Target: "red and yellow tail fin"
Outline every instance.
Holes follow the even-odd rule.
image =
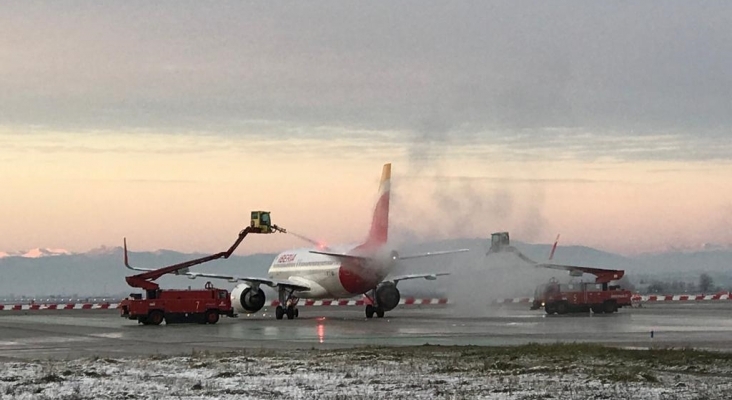
[[[385,244],[388,238],[389,212],[390,194],[391,162],[383,165],[377,201],[374,210],[370,230],[367,238],[364,244],[368,246],[377,246]]]

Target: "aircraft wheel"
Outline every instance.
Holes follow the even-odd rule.
[[[291,320],[295,318],[295,308],[291,306],[288,306],[286,310],[286,313],[288,320]]]
[[[281,306],[277,306],[275,311],[275,315],[277,320],[282,320],[285,313],[284,309]]]
[[[378,318],[383,318],[385,312],[383,308],[379,307],[377,307],[375,311]]]
[[[366,316],[366,318],[370,319],[374,317],[373,316],[375,312],[375,308],[371,304],[367,305],[365,310]]]

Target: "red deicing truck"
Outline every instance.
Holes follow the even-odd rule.
[[[124,262],[126,267],[133,270],[142,271],[142,273],[125,277],[126,281],[131,287],[144,289],[145,295],[134,293],[120,303],[118,308],[122,317],[136,320],[145,325],[159,325],[164,321],[168,324],[175,323],[196,322],[204,324],[216,324],[219,320],[220,315],[234,316],[229,291],[215,287],[208,281],[203,289],[161,289],[155,280],[166,274],[186,275],[193,278],[199,275],[188,271],[189,267],[221,258],[227,259],[249,233],[258,234],[267,234],[286,231],[276,225],[271,225],[270,212],[253,210],[250,225],[240,232],[238,238],[228,250],[207,256],[157,269],[149,269],[133,267],[129,265],[126,241],[124,243]]]
[[[122,317],[137,320],[144,325],[158,325],[164,321],[168,324],[174,323],[197,322],[203,324],[216,324],[219,320],[220,315],[233,316],[234,313],[228,290],[216,288],[208,281],[203,289],[178,290],[168,289],[164,290],[160,289],[147,291],[147,298],[142,299],[142,294],[134,294],[120,303],[119,308]]]
[[[610,282],[622,278],[624,271],[620,270],[608,270],[595,268],[577,267],[572,267],[571,273],[579,274],[584,273],[594,274],[596,277],[595,282],[585,282],[562,284],[553,279],[549,283],[540,285],[536,289],[531,309],[539,309],[543,307],[547,314],[559,314],[591,312],[596,314],[605,313],[610,314],[625,306],[631,306],[632,292],[622,288],[618,285],[611,285]]]

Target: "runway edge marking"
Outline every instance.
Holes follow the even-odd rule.
[[[79,303],[45,304],[34,303],[36,304],[0,304],[0,311],[26,311],[49,310],[89,310],[114,309],[118,307],[119,303]],[[364,300],[328,300],[307,300],[299,305],[308,307],[315,306],[361,306],[365,305]],[[449,299],[445,298],[413,298],[409,298],[401,299],[399,304],[404,306],[435,305],[445,305],[449,304]],[[269,302],[268,306],[275,307],[280,304],[277,300]]]

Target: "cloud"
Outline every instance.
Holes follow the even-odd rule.
[[[131,2],[46,6],[23,2],[5,6],[0,25],[0,125],[41,125],[57,130],[144,131],[262,137],[264,131],[276,139],[303,138],[360,140],[359,130],[383,140],[387,131],[400,137],[385,140],[410,143],[407,154],[416,169],[421,159],[432,160],[440,154],[439,146],[469,147],[475,143],[502,147],[514,159],[543,156],[591,159],[607,157],[630,161],[641,159],[730,160],[730,145],[720,144],[732,127],[732,78],[732,5],[725,4],[586,3],[565,1],[533,5],[529,13],[523,4],[468,2],[447,5],[409,1],[396,4],[342,4],[330,2],[263,6],[236,2],[215,8],[198,2],[148,4]],[[574,132],[558,136],[554,128]]]

